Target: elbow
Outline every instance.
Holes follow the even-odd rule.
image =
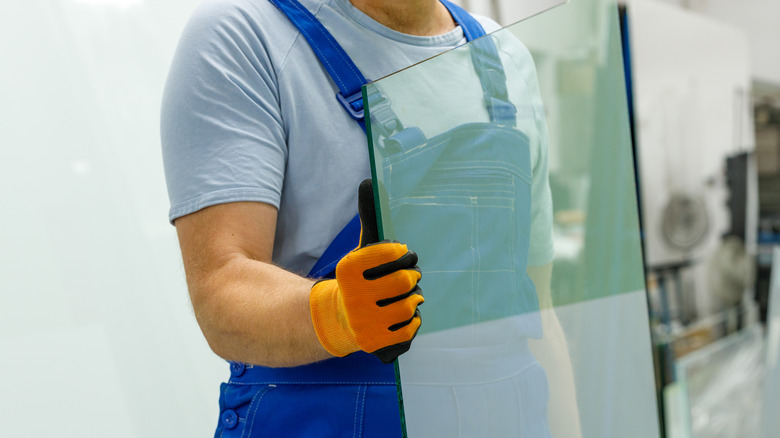
[[[227,361],[240,361],[238,357],[234,353],[227,345],[223,337],[213,331],[205,330],[201,325],[201,330],[208,345],[212,352],[219,357]]]
[[[215,315],[208,314],[211,313],[200,308],[193,303],[197,323],[209,347],[214,354],[228,361],[235,360],[228,345],[227,339],[230,339],[229,331],[224,329],[221,324],[217,323]]]
[[[190,296],[195,318],[204,337],[211,350],[218,356],[229,361],[240,361],[235,345],[244,343],[240,339],[246,339],[247,334],[243,333],[239,315],[235,315],[230,306],[226,304],[226,300],[222,297],[223,293],[219,289],[202,287],[190,287]]]
[[[215,315],[211,314],[207,316],[197,316],[199,312],[196,311],[196,318],[201,331],[209,347],[214,354],[227,361],[257,362],[256,358],[251,358],[250,352],[257,350],[256,342],[253,341],[252,334],[242,329],[241,324],[237,323],[236,319],[226,315]]]
[[[250,303],[241,300],[233,287],[201,289],[190,294],[196,320],[205,339],[210,348],[216,355],[225,360],[241,362],[273,367],[278,366],[291,366],[291,364],[281,361],[276,361],[274,355],[270,354],[274,345],[274,339],[270,339],[258,322],[260,319]]]

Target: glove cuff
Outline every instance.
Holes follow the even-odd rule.
[[[340,299],[338,284],[336,280],[322,280],[313,285],[310,294],[310,308],[313,325],[319,341],[326,350],[331,354],[339,358],[360,350],[355,336],[348,324],[343,304]]]

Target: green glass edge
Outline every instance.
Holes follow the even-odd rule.
[[[367,138],[367,142],[373,187],[373,191],[375,210],[377,221],[377,229],[379,241],[384,240],[384,234],[379,195],[377,174],[375,162],[375,158],[372,131],[371,133],[370,115],[368,101],[368,93],[367,88],[368,84],[361,86],[362,97],[364,104],[364,124]],[[395,377],[398,403],[400,420],[403,438],[408,438],[405,415],[400,370],[398,360],[393,361]]]
[[[373,192],[377,226],[378,237],[380,241],[384,239],[383,221],[381,213],[380,202],[378,187],[379,183],[375,164],[376,160],[374,151],[373,138],[370,121],[370,112],[368,102],[368,93],[367,88],[371,83],[362,86],[361,89],[362,97],[364,104],[364,123],[366,135],[368,140],[367,145],[369,153],[369,157],[373,186]]]

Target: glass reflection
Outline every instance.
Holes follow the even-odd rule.
[[[383,238],[405,241],[419,254],[425,300],[422,328],[409,353],[399,359],[399,374],[408,436],[572,437],[585,436],[658,436],[658,430],[632,162],[616,10],[613,2],[576,0],[364,87],[373,168]]]

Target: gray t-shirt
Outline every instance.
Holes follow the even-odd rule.
[[[161,127],[164,164],[171,206],[168,219],[173,220],[212,205],[242,201],[264,202],[279,208],[273,256],[275,263],[299,274],[306,274],[344,225],[356,214],[358,182],[370,177],[366,135],[334,98],[338,90],[304,38],[281,12],[266,0],[213,0],[203,3],[192,16],[180,40],[164,92]],[[385,27],[352,6],[349,0],[300,0],[333,35],[368,80],[378,79],[466,42],[460,27],[443,35],[428,37],[407,35]],[[551,248],[547,245],[535,254],[531,247],[530,264],[544,264],[551,259]],[[476,17],[488,33],[500,27],[488,18]],[[546,162],[546,151],[533,153],[534,162]],[[545,233],[549,234],[549,208],[544,208]],[[546,167],[538,186],[546,189]]]

